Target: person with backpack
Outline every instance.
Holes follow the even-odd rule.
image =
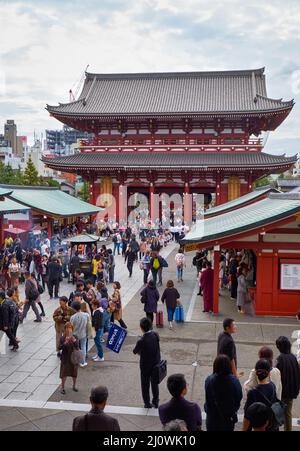
[[[288,338],[281,335],[276,341],[276,346],[280,353],[277,359],[276,367],[281,372],[282,392],[281,400],[287,407],[285,412],[284,431],[292,431],[292,414],[293,400],[298,398],[300,387],[300,368],[296,357],[291,352],[291,344]]]
[[[170,279],[167,283],[166,289],[164,291],[162,295],[161,300],[163,304],[166,303],[168,318],[169,324],[169,328],[173,330],[173,323],[175,311],[178,304],[179,298],[180,300],[180,295],[178,291],[174,286],[174,282]]]
[[[258,385],[254,388],[249,391],[247,395],[247,398],[244,410],[243,431],[247,431],[251,430],[250,418],[248,418],[248,408],[253,404],[257,402],[261,402],[267,406],[267,407],[271,408],[273,404],[277,403],[278,401],[276,394],[276,388],[273,382],[270,381],[270,376],[271,366],[269,361],[265,359],[260,359],[255,366],[255,370],[258,381]],[[276,422],[274,415],[273,416],[272,425],[270,425],[273,431],[280,429]]]
[[[154,312],[156,315],[157,311],[157,304],[160,296],[159,293],[152,280],[151,279],[148,283],[147,287],[144,288],[141,293],[141,300],[144,305],[144,310],[146,314],[147,318],[149,318],[152,322],[153,324],[154,318]]]
[[[116,250],[118,253],[118,255],[120,255],[120,251],[121,237],[119,233],[115,233],[112,239],[112,241],[114,245],[113,253],[114,257],[116,254]]]
[[[95,330],[96,334],[94,339],[97,350],[97,354],[92,358],[94,362],[102,362],[104,361],[104,357],[102,344],[101,339],[103,334],[104,324],[104,319],[103,310],[101,306],[100,305],[100,301],[96,299],[92,303],[92,325]]]
[[[178,282],[183,281],[183,269],[185,265],[185,260],[184,251],[181,247],[175,257],[176,268],[177,278]]]
[[[150,270],[150,263],[151,259],[150,254],[150,250],[147,249],[144,256],[143,257],[141,262],[141,266],[140,266],[143,271],[143,276],[144,274],[143,280],[144,286],[146,286],[148,281],[148,278]]]
[[[157,253],[159,252],[152,252],[152,256],[150,262],[150,267],[152,275],[154,285],[155,287],[157,283],[157,279],[159,271],[162,266],[162,257]]]
[[[17,351],[19,347],[16,337],[13,332],[15,327],[16,319],[18,316],[18,309],[15,303],[10,299],[6,299],[5,293],[3,290],[0,294],[0,330],[4,331],[7,336],[9,340],[9,346],[13,346],[12,351]]]
[[[59,307],[54,311],[53,315],[53,319],[55,323],[56,339],[56,347],[57,357],[61,357],[60,346],[60,342],[64,332],[65,325],[70,322],[71,316],[75,314],[75,310],[68,305],[68,298],[65,296],[61,296],[59,300]]]
[[[27,315],[31,307],[37,318],[33,321],[38,323],[42,322],[42,319],[38,311],[36,304],[36,302],[40,295],[32,279],[31,273],[27,271],[24,275],[25,279],[25,298],[23,312],[20,322],[23,323],[23,322]]]
[[[214,361],[213,368],[213,372],[205,381],[205,404],[204,408],[207,416],[206,419],[206,427],[207,431],[233,431],[238,420],[237,413],[240,407],[240,404],[243,397],[242,388],[238,378],[233,375],[230,360],[228,356],[221,353]]]

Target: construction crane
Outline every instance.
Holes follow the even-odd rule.
[[[89,66],[89,63],[86,67],[85,71],[83,72],[79,81],[77,84],[76,88],[74,93],[73,94],[73,89],[70,89],[69,92],[69,101],[72,102],[76,101],[76,98],[79,92],[79,90],[81,87],[85,77],[85,74]]]

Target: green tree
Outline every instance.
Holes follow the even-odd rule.
[[[15,174],[10,164],[6,165],[5,164],[2,176],[2,183],[7,184],[14,184],[15,180]]]
[[[256,187],[254,188],[266,186],[272,183],[272,179],[270,177],[264,176],[266,177],[263,177],[257,180],[254,185]]]
[[[20,167],[20,165],[16,171],[15,170],[14,177],[14,184],[17,185],[24,185],[24,175]]]
[[[82,199],[83,201],[88,202],[89,202],[89,183],[85,181],[84,180],[83,186],[79,193],[78,192],[78,197]]]
[[[35,186],[39,185],[40,180],[38,172],[30,156],[29,157],[26,167],[24,177],[24,184],[30,186]]]
[[[50,178],[48,178],[47,181],[48,186],[53,187],[59,188],[60,187],[60,183],[56,180],[54,180]]]

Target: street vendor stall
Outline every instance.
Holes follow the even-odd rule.
[[[90,276],[92,273],[92,258],[97,252],[97,243],[105,241],[105,238],[96,235],[86,234],[82,234],[70,238],[65,240],[71,244],[71,256],[75,255],[75,252],[78,252],[80,260],[80,268],[86,277]]]

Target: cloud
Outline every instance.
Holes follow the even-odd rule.
[[[95,0],[54,0],[0,1],[0,123],[4,123],[10,114],[18,122],[18,132],[32,136],[34,129],[41,132],[46,128],[60,128],[61,124],[49,116],[45,109],[46,103],[55,104],[68,101],[70,88],[75,90],[88,63],[90,72],[125,72],[242,69],[266,66],[268,93],[271,97],[289,99],[294,97],[297,102],[292,113],[277,131],[270,134],[267,149],[271,152],[273,147],[276,151],[285,143],[283,151],[293,153],[296,139],[300,139],[300,129],[298,125],[300,117],[300,84],[297,79],[300,69],[300,27],[300,3],[296,0],[286,0],[283,5],[281,0],[244,0],[211,1],[203,0]]]

